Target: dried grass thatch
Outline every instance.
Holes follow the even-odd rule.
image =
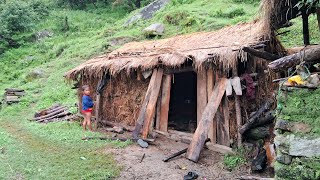
[[[146,70],[151,69],[157,66],[164,66],[174,68],[179,67],[189,59],[193,60],[193,64],[196,69],[202,68],[204,64],[211,64],[214,66],[218,66],[225,70],[235,66],[238,59],[245,61],[247,60],[247,54],[240,49],[245,46],[254,46],[264,43],[270,39],[270,34],[263,21],[254,21],[256,22],[239,24],[234,26],[227,27],[215,32],[203,32],[186,35],[182,35],[166,39],[142,42],[133,42],[125,44],[122,48],[114,51],[107,55],[100,56],[92,59],[66,73],[66,78],[74,80],[78,79],[79,76],[84,77],[100,77],[105,73],[115,75],[123,71],[130,72],[134,70]]]

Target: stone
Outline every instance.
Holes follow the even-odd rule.
[[[311,157],[315,157],[320,156],[320,138],[305,138],[297,137],[293,134],[285,136],[283,135],[279,135],[274,138],[274,142],[278,150],[281,150],[282,153],[285,153],[291,156],[298,156]]]
[[[288,131],[298,133],[296,132],[304,133],[308,133],[310,132],[312,128],[307,124],[300,122],[291,122],[284,120],[278,119],[275,125],[275,129],[279,129],[284,131]]]
[[[145,34],[145,35],[150,36],[154,36],[161,35],[159,36],[163,35],[164,31],[164,25],[160,23],[157,23],[153,24],[149,26],[143,30]]]
[[[124,128],[120,126],[114,126],[113,128],[114,132],[118,133],[119,134],[123,134],[124,132]]]
[[[108,132],[113,132],[115,130],[112,128],[106,128],[105,130]]]
[[[28,81],[32,81],[34,79],[43,78],[45,73],[44,72],[42,69],[34,69],[36,70],[32,70],[26,77],[26,78]]]
[[[53,32],[52,32],[48,30],[41,30],[43,31],[36,32],[33,36],[35,41],[39,41],[46,38],[51,37],[53,36]]]
[[[280,163],[287,165],[291,164],[292,160],[292,156],[284,154],[280,154],[282,155],[278,155],[276,158],[276,160]]]
[[[149,147],[148,146],[148,143],[142,140],[143,139],[138,139],[137,143],[138,143],[140,147],[145,148]]]
[[[114,138],[118,136],[116,135],[118,134],[114,133],[112,134],[112,138]]]
[[[170,2],[170,0],[155,0],[155,1],[151,3],[143,8],[141,10],[138,14],[136,14],[129,19],[125,22],[124,26],[127,26],[136,22],[141,19],[148,19],[152,18],[154,14]]]

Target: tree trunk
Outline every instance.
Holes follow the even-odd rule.
[[[219,80],[215,86],[211,98],[210,96],[210,100],[205,108],[200,121],[196,130],[193,136],[192,142],[189,146],[186,157],[190,160],[196,162],[198,161],[201,149],[203,148],[206,138],[207,140],[209,128],[209,124],[212,124],[213,119],[221,102],[222,98],[225,93],[227,81],[227,79],[223,78]]]
[[[289,68],[297,65],[300,64],[301,60],[301,59],[306,62],[320,61],[320,45],[318,45],[306,50],[302,50],[301,52],[287,56],[281,58],[277,60],[270,63],[269,63],[268,67],[273,70],[276,71],[285,70]]]

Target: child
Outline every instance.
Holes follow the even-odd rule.
[[[82,99],[82,113],[84,116],[84,121],[82,125],[84,130],[86,130],[86,129],[87,124],[89,128],[92,132],[93,131],[92,124],[91,125],[92,108],[94,104],[92,98],[90,96],[90,89],[88,85],[85,85],[83,86],[82,87],[83,94]]]

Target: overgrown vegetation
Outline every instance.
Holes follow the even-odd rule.
[[[319,89],[315,90],[305,90],[301,89],[303,90],[297,90],[293,92],[289,92],[289,94],[281,94],[278,96],[278,100],[279,118],[282,119],[297,122],[303,122],[310,125],[312,128],[312,133],[320,135],[320,126],[319,128],[320,120],[320,91]]]
[[[224,156],[223,161],[223,162],[227,169],[232,170],[230,171],[234,170],[239,167],[246,163],[246,159],[244,153],[245,155],[245,149],[238,149],[236,152],[236,154],[228,154]]]

